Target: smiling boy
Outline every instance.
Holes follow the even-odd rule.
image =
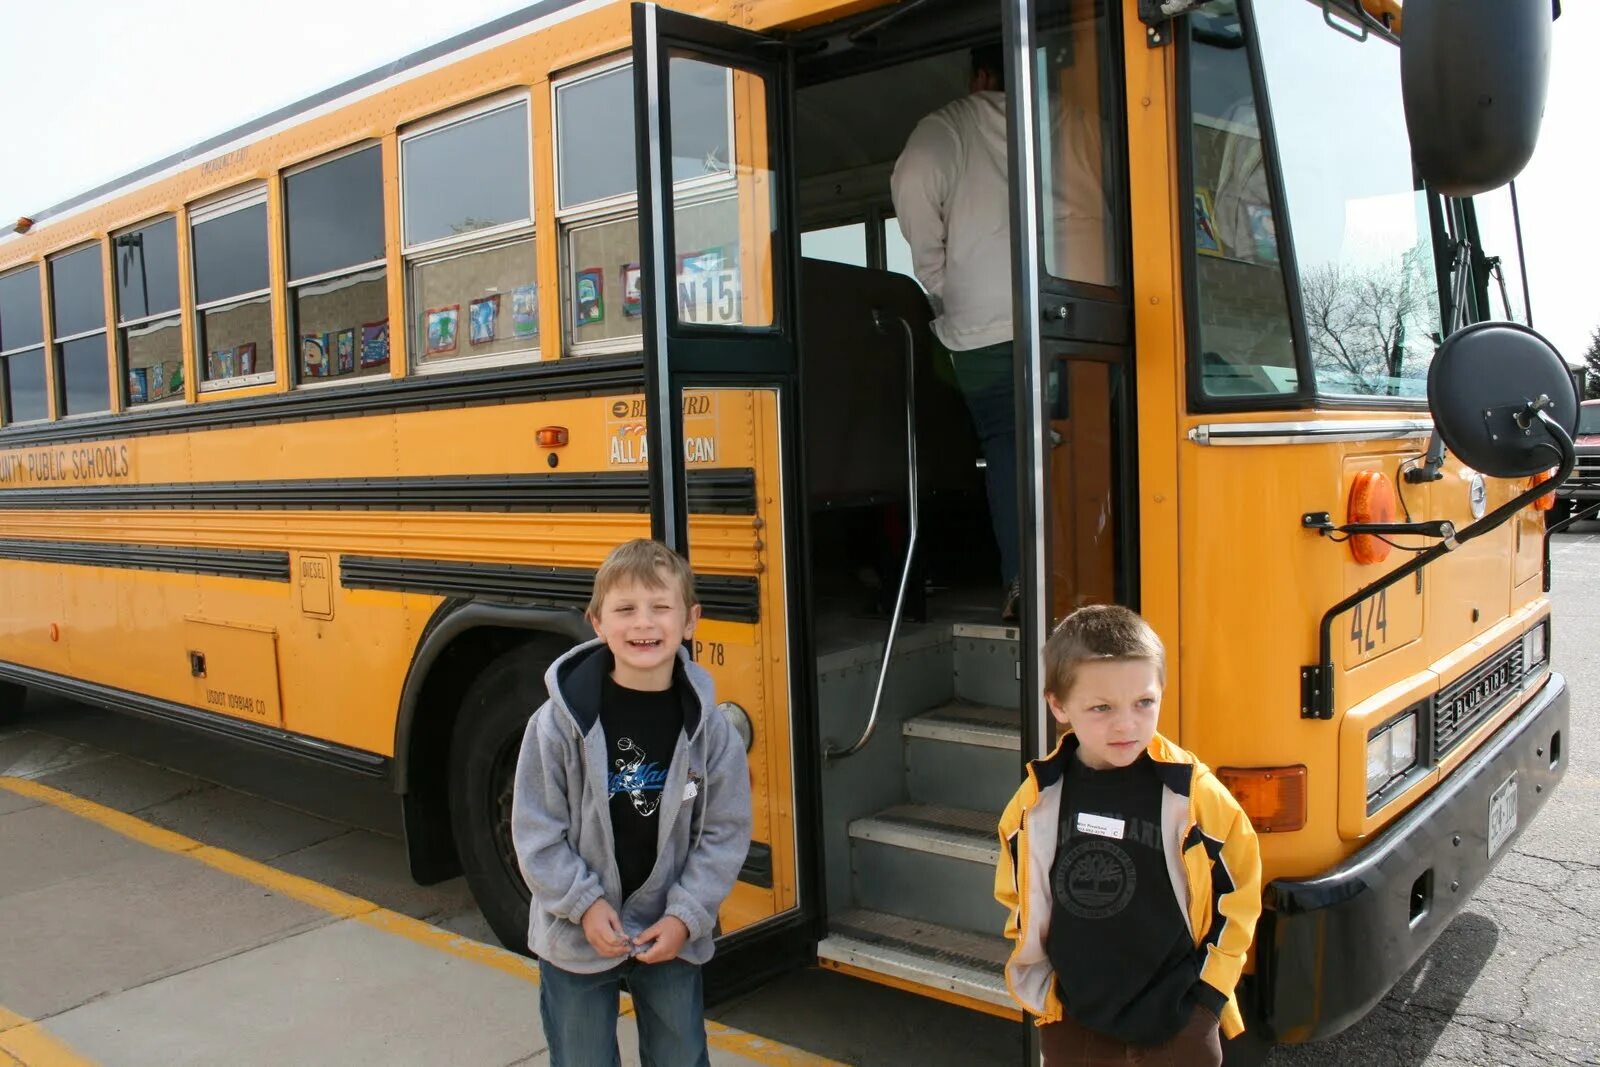
[[[647,1064],[708,1065],[701,967],[712,955],[717,912],[746,858],[752,829],[746,751],[737,733],[715,709],[712,680],[684,650],[701,616],[690,570],[683,559],[655,541],[634,540],[613,550],[598,570],[587,615],[598,636],[556,660],[545,676],[550,698],[530,720],[518,759],[512,807],[512,835],[519,863],[532,893],[528,944],[541,961],[540,1011],[553,1065],[588,1067],[620,1063],[616,1037],[620,987],[625,983],[634,999],[642,1054]]]
[[[1009,910],[1005,933],[1016,944],[1004,971],[1014,1000],[1038,1020],[1045,1065],[1141,1062],[1204,1065],[1222,1063],[1219,1031],[1232,1038],[1244,1029],[1234,992],[1261,908],[1259,851],[1255,834],[1240,806],[1204,764],[1157,732],[1165,673],[1164,648],[1148,622],[1123,607],[1090,606],[1073,613],[1053,631],[1044,649],[1045,698],[1052,715],[1068,732],[1052,754],[1029,765],[1027,777],[1002,816],[995,896]]]

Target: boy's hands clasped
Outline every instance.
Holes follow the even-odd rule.
[[[602,898],[590,906],[582,917],[582,928],[591,947],[601,956],[612,958],[633,955],[642,963],[651,964],[663,963],[675,959],[688,940],[689,932],[685,924],[674,916],[666,916],[643,932],[636,941],[628,939],[615,908]]]

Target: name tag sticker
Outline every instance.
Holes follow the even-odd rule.
[[[1125,820],[1081,812],[1077,817],[1076,827],[1079,832],[1117,840],[1124,839]]]
[[[698,796],[698,788],[697,783],[693,780],[689,780],[685,786],[682,799],[686,801],[692,800]]]

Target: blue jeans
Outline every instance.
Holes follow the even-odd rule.
[[[651,966],[629,959],[612,969],[593,975],[573,974],[540,960],[540,1013],[553,1067],[621,1067],[617,1038],[620,987],[625,981],[633,998],[642,1067],[709,1067],[703,1008],[702,968],[678,959]]]
[[[1019,518],[1017,491],[1015,396],[1013,386],[1013,347],[1010,341],[986,347],[950,353],[956,379],[966,403],[986,461],[985,477],[992,527],[1000,555],[1002,584],[1008,588],[1020,575]]]

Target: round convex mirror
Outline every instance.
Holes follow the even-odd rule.
[[[1576,430],[1579,405],[1571,371],[1553,347],[1534,330],[1514,323],[1486,322],[1466,327],[1447,337],[1435,355],[1429,371],[1428,397],[1437,429],[1446,446],[1469,467],[1484,474],[1504,478],[1527,477],[1561,464],[1563,448],[1542,420],[1528,417],[1532,407],[1544,397],[1549,416],[1570,435]]]

